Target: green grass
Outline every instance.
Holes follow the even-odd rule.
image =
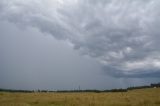
[[[109,93],[13,93],[1,92],[0,95],[0,106],[160,106],[160,88],[155,88],[157,89],[152,88],[151,89],[147,89],[133,90],[127,92]]]

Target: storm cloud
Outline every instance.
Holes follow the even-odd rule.
[[[0,0],[0,19],[15,23],[19,27],[32,27],[36,28],[42,32],[53,36],[59,40],[67,41],[74,49],[79,51],[82,55],[86,55],[91,57],[95,59],[104,66],[102,67],[106,73],[117,77],[160,77],[160,49],[159,45],[160,39],[160,1],[156,0],[33,0]]]

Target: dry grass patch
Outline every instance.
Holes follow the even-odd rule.
[[[160,88],[156,88],[158,89],[148,89],[134,90],[126,92],[112,93],[4,93],[0,93],[0,106],[160,106]]]

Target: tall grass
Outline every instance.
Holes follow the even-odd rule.
[[[11,93],[1,92],[0,95],[0,106],[160,106],[160,88],[155,88],[157,89],[152,88],[151,89],[147,89],[133,90],[127,92],[109,93]]]

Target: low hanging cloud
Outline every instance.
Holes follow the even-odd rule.
[[[34,27],[38,29],[42,32],[50,34],[56,38],[60,40],[64,40],[70,42],[73,46],[74,49],[79,50],[81,54],[87,55],[94,58],[102,64],[104,68],[105,72],[114,76],[119,77],[160,77],[160,49],[159,45],[160,39],[160,0],[0,0],[0,20],[6,20],[15,23],[19,26],[28,27]]]

